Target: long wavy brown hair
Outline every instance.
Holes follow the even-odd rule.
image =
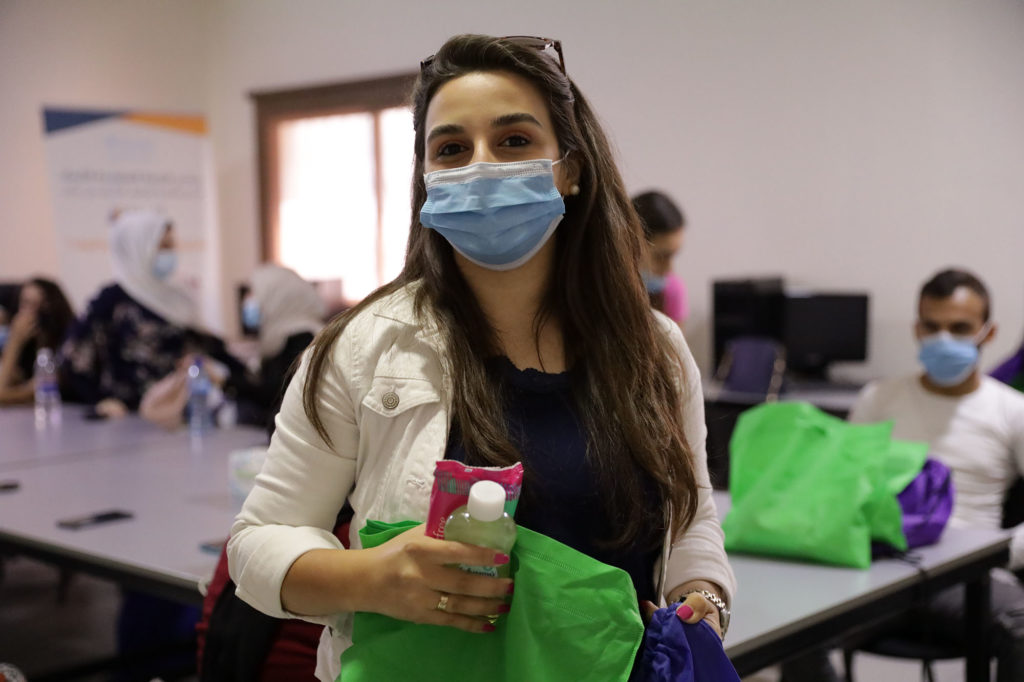
[[[23,286],[31,285],[39,288],[43,294],[43,300],[38,313],[38,333],[36,337],[37,345],[41,348],[45,347],[54,350],[59,349],[75,319],[73,310],[61,287],[54,280],[38,277],[27,280]]]
[[[304,409],[317,431],[329,443],[330,437],[318,413],[316,397],[331,348],[350,320],[372,303],[416,282],[416,314],[434,319],[440,330],[452,383],[452,420],[458,427],[467,454],[473,464],[504,466],[521,460],[507,432],[501,393],[484,360],[502,353],[495,334],[455,262],[451,245],[438,233],[421,225],[418,216],[427,196],[424,181],[425,119],[430,100],[444,83],[473,72],[500,71],[515,73],[533,84],[546,101],[563,156],[579,170],[579,195],[566,197],[566,214],[556,231],[554,271],[533,328],[536,340],[546,320],[557,319],[562,335],[574,402],[587,437],[587,454],[611,528],[599,542],[609,547],[658,546],[668,523],[677,533],[689,525],[697,510],[697,486],[692,451],[685,439],[681,395],[690,380],[676,351],[652,313],[638,270],[643,232],[612,156],[608,141],[586,99],[547,53],[517,39],[461,34],[450,39],[423,68],[411,94],[415,135],[415,165],[412,184],[412,218],[405,267],[397,278],[330,323],[315,340],[304,392]]]

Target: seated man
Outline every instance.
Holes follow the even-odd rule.
[[[984,285],[974,275],[961,270],[944,270],[925,283],[920,291],[915,332],[924,373],[873,382],[863,389],[848,419],[860,423],[894,421],[893,438],[928,442],[931,455],[951,468],[956,495],[950,523],[954,526],[999,529],[1001,522],[1002,504],[1007,490],[1024,469],[1024,395],[978,372],[979,350],[993,338],[997,329],[990,319],[990,297]],[[992,652],[998,659],[998,682],[1024,681],[1024,588],[1011,573],[998,568],[992,575]],[[935,594],[914,620],[945,641],[963,641],[965,608],[963,586],[956,586]],[[788,682],[837,679],[823,651],[784,664],[782,678]],[[1018,527],[1011,543],[1010,569],[1024,567],[1024,526]]]

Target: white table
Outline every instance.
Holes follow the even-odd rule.
[[[236,510],[228,492],[227,454],[234,449],[265,443],[263,430],[247,428],[210,432],[197,450],[185,429],[168,434],[142,422],[90,423],[81,433],[112,427],[108,435],[58,436],[59,447],[27,451],[31,456],[0,464],[0,478],[15,478],[20,489],[0,494],[0,546],[112,578],[125,585],[191,603],[201,601],[196,584],[214,568],[218,556],[200,550],[201,542],[225,539]],[[923,585],[936,589],[961,582],[968,586],[969,622],[980,622],[987,609],[988,570],[1006,560],[1009,537],[1004,532],[948,529],[939,545],[919,550],[927,578],[902,561],[880,560],[866,571],[742,555],[729,556],[741,587],[733,605],[734,618],[725,649],[742,675],[791,657],[799,651],[864,627],[879,616],[909,609]],[[130,511],[134,518],[73,531],[59,528],[56,521],[114,508]],[[968,660],[968,680],[988,679],[988,662],[980,627]],[[728,494],[714,494],[721,516],[728,509]],[[17,420],[0,421],[0,441],[7,442],[5,427]],[[21,417],[31,424],[30,411]]]
[[[0,478],[17,480],[18,490],[0,493],[0,546],[115,580],[122,584],[185,602],[200,603],[197,582],[211,574],[218,556],[200,549],[202,542],[225,539],[237,510],[228,491],[228,454],[234,450],[266,443],[264,430],[246,427],[211,431],[195,446],[186,429],[168,433],[146,424],[123,422],[128,428],[81,442],[90,448],[103,441],[112,444],[108,450],[97,449],[75,452],[67,447],[60,450],[66,457],[41,458],[28,466],[24,461],[0,465]],[[72,530],[57,527],[57,521],[112,509],[131,511],[133,518]],[[119,422],[95,424],[117,430]],[[147,426],[157,433],[153,437],[142,428]]]
[[[32,407],[16,407],[0,409],[0,470],[23,469],[54,460],[65,460],[98,454],[113,454],[123,451],[134,451],[145,444],[176,444],[183,438],[180,431],[168,432],[134,415],[119,419],[89,421],[84,418],[85,408],[78,405],[64,405],[61,425],[36,428]]]
[[[861,387],[838,384],[834,385],[823,385],[817,388],[786,388],[779,396],[779,402],[807,402],[823,410],[834,413],[848,413],[853,407]],[[705,401],[713,403],[721,403],[742,406],[754,406],[765,402],[765,395],[758,393],[748,393],[724,389],[719,381],[709,380],[703,384],[703,393]]]
[[[910,608],[923,589],[941,589],[960,582],[968,585],[968,633],[977,635],[968,639],[968,680],[989,680],[989,664],[981,624],[988,609],[988,569],[1006,563],[1010,535],[1005,531],[947,528],[939,544],[915,550],[925,575],[907,563],[893,559],[876,560],[869,569],[862,570],[731,553],[729,558],[740,586],[733,604],[733,620],[724,646],[741,676],[779,662],[809,648],[860,630]],[[715,503],[723,518],[729,506],[728,494],[715,492]]]

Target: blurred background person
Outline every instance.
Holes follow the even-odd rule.
[[[174,371],[148,387],[140,403],[139,412],[143,418],[170,429],[177,428],[185,421],[188,401],[188,370],[198,356],[203,358],[203,367],[212,383],[238,406],[237,420],[241,423],[260,426],[271,426],[293,364],[323,326],[325,305],[315,288],[292,270],[274,264],[264,264],[253,272],[241,310],[244,329],[257,332],[258,365],[248,372],[239,360],[229,354],[223,342],[216,337],[191,330],[186,331],[185,354]],[[215,397],[211,409],[216,410],[221,400]]]
[[[278,265],[265,264],[258,267],[252,274],[249,293],[242,305],[243,322],[246,329],[257,329],[260,363],[258,375],[239,395],[241,422],[262,425],[273,420],[280,402],[282,391],[294,362],[309,345],[323,326],[326,307],[313,285],[302,278],[292,270]]]
[[[666,194],[656,191],[647,191],[634,196],[632,201],[644,227],[647,243],[642,268],[642,275],[653,307],[671,318],[682,328],[689,313],[685,283],[672,269],[672,260],[682,247],[686,220],[681,210]]]
[[[1024,397],[978,370],[982,350],[994,339],[998,327],[992,317],[992,300],[987,287],[975,274],[962,269],[945,269],[932,276],[919,290],[914,331],[922,371],[873,381],[861,391],[847,418],[852,424],[890,423],[895,439],[928,443],[930,456],[950,468],[956,497],[949,524],[954,527],[1000,529],[1006,493],[1024,471]],[[997,682],[1024,681],[1024,585],[1011,571],[1024,569],[1024,526],[1017,525],[1011,539],[1008,566],[991,569],[991,604],[986,625],[991,653],[998,661]],[[962,583],[929,593],[908,617],[883,634],[913,641],[940,642],[952,648],[965,647],[968,593]],[[784,682],[838,682],[839,678],[823,648],[786,661],[781,668]]]
[[[17,307],[7,326],[4,342],[0,346],[0,405],[25,404],[32,402],[34,396],[33,373],[37,353],[40,348],[58,349],[75,318],[68,300],[58,284],[48,279],[34,278],[22,285],[19,293]]]
[[[97,413],[103,416],[118,416],[135,409],[148,386],[173,371],[186,349],[186,330],[196,322],[196,304],[185,291],[167,282],[177,265],[173,224],[166,215],[152,209],[134,209],[121,212],[113,219],[110,242],[116,282],[102,289],[89,304],[86,312],[74,325],[62,349],[62,378],[75,400],[95,405]]]

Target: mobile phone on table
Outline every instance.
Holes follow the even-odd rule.
[[[205,553],[219,555],[227,541],[223,539],[219,539],[217,540],[210,540],[200,543],[200,550]]]
[[[98,525],[115,521],[133,518],[133,513],[122,510],[109,510],[88,515],[60,520],[57,521],[57,525],[62,528],[67,529],[76,530],[95,525]]]

